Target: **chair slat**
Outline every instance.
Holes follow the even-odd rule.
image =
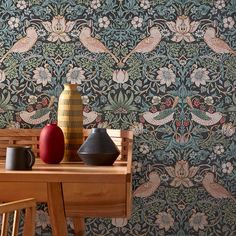
[[[18,236],[19,223],[20,219],[20,210],[15,210],[14,212],[13,225],[12,232],[12,236]]]
[[[5,212],[7,213],[3,213],[2,216],[2,221],[1,232],[1,236],[7,236],[8,230],[9,215],[9,212]]]

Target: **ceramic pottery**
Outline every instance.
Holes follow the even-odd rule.
[[[40,134],[39,145],[40,153],[40,157],[45,163],[50,164],[56,164],[61,162],[63,158],[64,154],[64,136],[62,131],[60,127],[58,127],[56,123],[52,123],[54,124],[47,124],[42,130]]]
[[[32,151],[30,146],[8,146],[6,150],[6,159],[5,168],[8,170],[31,170],[33,165],[35,162],[35,156],[33,152]]]
[[[78,154],[85,164],[90,165],[106,166],[113,165],[113,164],[119,155],[121,153],[110,137],[107,132],[105,128],[93,128],[89,136],[88,137],[79,149]]]
[[[65,151],[64,155],[63,162],[72,161],[78,161],[80,160],[77,154],[78,147],[82,146],[83,140],[83,108],[81,96],[77,89],[77,84],[65,84],[64,89],[59,98],[58,109],[58,125],[62,130],[64,135],[65,147]]]

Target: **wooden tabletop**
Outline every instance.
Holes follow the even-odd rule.
[[[3,160],[0,161],[0,181],[10,181],[23,182],[21,181],[38,182],[46,181],[55,182],[78,182],[78,177],[80,182],[93,182],[93,178],[95,182],[112,182],[121,181],[122,177],[123,177],[125,181],[127,177],[130,177],[130,174],[126,162],[118,162],[111,166],[88,166],[80,162],[74,162],[55,164],[46,164],[42,162],[38,157],[35,163],[31,170],[5,170],[5,161]]]

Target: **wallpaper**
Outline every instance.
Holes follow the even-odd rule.
[[[57,119],[57,103],[64,83],[76,83],[83,99],[85,120],[83,126],[87,128],[98,127],[133,130],[135,135],[133,155],[133,210],[131,219],[98,219],[86,218],[86,235],[121,235],[144,236],[173,235],[177,236],[190,235],[236,235],[236,65],[236,0],[56,0],[2,0],[0,6],[0,128],[19,128],[42,127],[47,123]],[[46,205],[39,205],[37,213],[37,235],[50,235],[50,223]],[[73,236],[73,223],[68,219],[68,230]]]

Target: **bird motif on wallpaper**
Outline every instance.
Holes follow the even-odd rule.
[[[173,118],[175,111],[175,109],[174,109],[178,103],[179,99],[178,95],[177,97],[175,97],[172,107],[168,109],[166,109],[162,111],[158,111],[154,113],[148,111],[143,113],[143,118],[149,123],[153,125],[160,126],[165,124],[173,120],[175,118]]]
[[[195,122],[204,126],[210,126],[215,124],[218,123],[223,116],[222,115],[220,112],[211,113],[203,111],[200,110],[193,107],[192,102],[190,98],[191,97],[186,97],[187,104],[189,105],[191,109],[190,111],[192,116],[192,120],[196,121]]]
[[[54,102],[55,98],[53,95],[50,99],[50,101],[48,107],[43,108],[39,110],[31,111],[33,112],[23,111],[19,112],[19,116],[20,116],[22,120],[29,124],[36,125],[42,123],[50,118],[49,116],[51,111],[51,108]]]
[[[20,39],[16,42],[13,45],[2,58],[1,57],[0,64],[1,64],[8,55],[12,53],[23,53],[29,51],[35,44],[38,38],[37,32],[35,28],[33,27],[28,27],[26,31],[26,36]]]
[[[215,181],[215,177],[213,173],[211,172],[207,172],[203,178],[202,182],[203,186],[210,195],[215,198],[220,199],[225,198],[229,198],[235,201],[236,203],[236,200],[228,190],[227,190],[221,185]]]
[[[97,39],[91,36],[91,29],[88,27],[83,27],[80,33],[79,38],[83,46],[89,50],[90,52],[95,53],[107,53],[113,58],[116,63],[119,63],[119,61],[115,55],[100,41]]]
[[[130,56],[134,53],[145,53],[153,51],[157,46],[160,43],[161,39],[161,33],[158,27],[155,26],[150,29],[150,36],[147,37],[140,41],[127,55],[122,61],[124,63],[127,61]]]
[[[140,185],[134,192],[134,197],[140,197],[142,198],[151,196],[157,189],[160,185],[160,177],[158,173],[156,172],[151,172],[149,175],[149,181],[146,182]]]
[[[229,53],[235,56],[236,56],[236,51],[235,51],[222,39],[216,37],[216,30],[214,28],[210,27],[209,26],[206,30],[206,31],[203,38],[207,45],[216,53]]]
[[[85,112],[83,110],[83,125],[86,125],[91,123],[98,117],[99,113],[95,111]]]

